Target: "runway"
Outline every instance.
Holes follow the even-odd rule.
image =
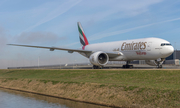
[[[134,67],[131,69],[180,69],[180,66],[170,65],[163,65],[163,68],[157,68],[156,66],[142,65],[136,65],[138,64],[132,66]],[[103,69],[125,69],[121,67],[124,65],[108,65],[102,68]],[[74,69],[92,69],[92,66],[74,66]],[[73,67],[69,67],[69,69],[71,68]]]
[[[36,66],[31,66],[15,67],[8,67],[8,69],[92,69],[92,65],[90,64],[63,64],[59,65],[52,65]],[[175,66],[177,65],[163,65],[163,67],[161,68],[157,68],[156,66],[152,66],[144,64],[143,65],[137,64],[132,64],[133,66],[132,70],[133,69],[180,69],[180,66],[179,65]],[[111,64],[107,65],[101,69],[125,69],[121,67],[124,65],[122,64]]]

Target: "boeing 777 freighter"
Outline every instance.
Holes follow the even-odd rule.
[[[41,48],[50,49],[50,51],[59,50],[65,50],[69,52],[70,53],[77,52],[86,57],[90,59],[89,60],[93,65],[93,69],[96,69],[101,68],[107,64],[109,60],[110,61],[127,61],[125,66],[124,64],[123,67],[124,68],[132,68],[133,66],[134,65],[129,65],[130,61],[137,60],[145,60],[145,61],[148,65],[157,66],[158,68],[162,68],[162,63],[164,62],[165,58],[171,55],[174,51],[174,49],[172,45],[167,41],[163,39],[157,38],[146,38],[130,40],[119,41],[102,43],[93,44],[89,44],[82,27],[79,21],[78,23],[78,27],[80,42],[82,46],[82,49],[71,49],[67,48],[51,47],[38,46],[26,45],[13,44],[9,44],[7,45],[21,46],[26,47],[30,47]]]

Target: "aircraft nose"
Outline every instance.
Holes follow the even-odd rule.
[[[161,53],[163,58],[165,58],[171,55],[174,51],[174,50],[173,46],[166,46],[165,45],[164,50],[163,49]]]
[[[173,46],[169,46],[171,47],[168,47],[167,52],[170,56],[174,51],[174,50]]]

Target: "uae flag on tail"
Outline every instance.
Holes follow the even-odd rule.
[[[84,30],[83,30],[81,25],[79,21],[78,24],[78,28],[80,41],[82,47],[85,46],[89,44],[84,32]]]

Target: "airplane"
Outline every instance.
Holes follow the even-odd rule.
[[[130,62],[134,60],[145,60],[146,64],[153,66],[157,66],[158,68],[162,68],[162,65],[165,60],[165,58],[171,55],[174,51],[174,49],[172,45],[167,41],[163,39],[157,38],[152,38],[154,37],[148,38],[137,39],[131,40],[127,40],[111,42],[98,43],[94,44],[89,44],[88,40],[80,23],[81,22],[77,22],[79,34],[79,37],[82,48],[80,49],[61,48],[57,47],[53,47],[37,46],[29,45],[9,44],[6,45],[20,46],[27,47],[41,48],[50,49],[50,51],[59,50],[64,50],[69,52],[70,53],[77,52],[84,56],[88,58],[90,62],[93,66],[93,69],[99,69],[104,67],[108,62],[109,61],[126,61],[126,65],[123,65],[123,68],[133,68],[133,65],[129,65]]]

